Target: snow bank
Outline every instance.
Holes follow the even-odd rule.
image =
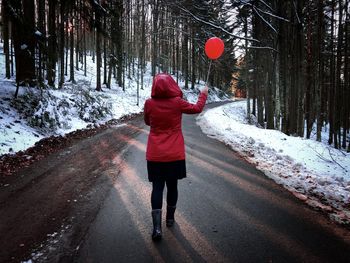
[[[333,148],[323,143],[298,137],[292,137],[275,130],[268,130],[259,128],[254,125],[248,125],[246,118],[246,101],[241,101],[232,103],[213,109],[207,111],[198,117],[197,122],[205,133],[212,137],[224,142],[229,145],[235,150],[243,154],[249,162],[255,164],[258,169],[277,182],[311,205],[329,211],[333,218],[343,223],[350,222],[350,213],[349,209],[350,197],[350,154]]]

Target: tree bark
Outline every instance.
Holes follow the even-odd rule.
[[[328,112],[329,116],[328,117],[330,129],[329,127],[329,137],[328,142],[329,144],[333,144],[334,127],[334,99],[335,79],[335,58],[333,54],[334,50],[334,42],[333,38],[334,34],[334,24],[335,4],[335,0],[332,0],[331,9],[332,9],[331,14],[331,39],[330,50],[331,54],[330,69],[330,85],[328,98],[329,98],[328,108]]]
[[[57,44],[56,29],[55,31],[56,25],[56,12],[57,0],[52,0],[48,2],[48,10],[49,8],[48,15],[48,45],[47,66],[47,75],[48,85],[50,86],[54,86],[56,74],[57,52]]]
[[[3,47],[5,56],[5,77],[9,79],[10,79],[11,75],[10,68],[10,55],[9,36],[9,25],[8,10],[7,1],[9,0],[3,0],[1,10],[2,8],[2,21],[3,37],[4,43]]]
[[[104,73],[103,84],[107,85],[107,40],[105,36],[103,38],[103,54],[104,58],[103,63],[104,61]],[[106,32],[106,26],[107,28],[106,21],[106,15],[104,15],[103,20],[103,31]]]
[[[344,85],[343,104],[344,112],[343,110],[342,121],[343,135],[342,146],[345,150],[346,148],[346,141],[347,133],[349,133],[350,123],[350,108],[349,104],[350,98],[350,64],[349,66],[350,60],[350,53],[349,51],[350,47],[350,43],[349,39],[350,35],[350,17],[349,2],[350,1],[346,0],[344,9],[346,12],[346,16],[344,28],[345,34],[344,49],[345,47],[344,58]],[[349,145],[350,147],[350,143],[349,141]]]
[[[341,142],[340,138],[341,134],[340,129],[340,122],[341,108],[342,102],[341,97],[342,83],[341,78],[342,56],[343,31],[343,7],[342,0],[339,0],[338,3],[339,8],[338,13],[338,29],[337,52],[336,74],[335,85],[335,92],[334,97],[336,102],[334,105],[334,147],[336,148],[340,148],[340,142]]]
[[[13,9],[11,10],[15,13],[11,13],[12,30],[12,34],[13,38],[15,55],[16,65],[16,80],[18,84],[26,83],[30,85],[34,85],[36,77],[35,70],[35,62],[34,58],[35,54],[35,41],[33,32],[35,27],[34,20],[34,0],[28,0],[23,2],[23,8],[20,0],[12,0],[11,3]]]
[[[184,17],[182,21],[183,21],[183,31],[182,50],[182,73],[185,83],[184,89],[188,89],[188,18],[186,17]]]
[[[69,27],[70,51],[70,81],[73,83],[75,83],[74,72],[74,29],[75,31],[74,22],[73,14],[73,10],[72,8],[71,15],[72,16],[71,18]]]
[[[65,19],[65,3],[66,2],[62,1],[60,3],[60,24],[59,28],[60,40],[59,54],[60,62],[60,71],[59,88],[62,88],[64,81],[64,71],[65,67],[64,62],[64,56],[65,34],[64,30],[65,24],[64,25]]]
[[[318,49],[318,78],[316,96],[317,127],[316,130],[316,140],[321,142],[321,134],[324,118],[324,95],[323,97],[324,91],[324,64],[323,55],[324,51],[323,47],[324,39],[324,14],[323,16],[324,11],[323,0],[318,0],[317,10],[318,15],[317,22],[317,33],[318,39],[317,43]]]
[[[39,31],[41,35],[39,37],[37,34],[37,39],[39,39],[38,48],[38,81],[42,86],[43,78],[43,55],[42,51],[44,48],[44,44],[41,37],[46,35],[45,30],[45,0],[38,0],[37,12],[38,14],[38,22],[37,26]]]
[[[158,0],[153,0],[153,13],[152,11],[153,17],[152,36],[152,73],[151,71],[152,76],[155,76],[156,72],[157,58],[157,43],[158,25]]]
[[[100,18],[98,14],[95,19],[96,19],[96,41],[96,65],[97,69],[96,74],[96,89],[97,91],[101,91],[101,69],[101,55],[100,30]]]

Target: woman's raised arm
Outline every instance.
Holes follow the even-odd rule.
[[[208,93],[208,87],[205,87],[201,92],[198,99],[197,103],[195,104],[190,103],[186,101],[181,98],[179,99],[180,109],[182,113],[193,114],[199,113],[202,112],[203,108],[204,108]]]

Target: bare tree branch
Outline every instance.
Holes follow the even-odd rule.
[[[224,32],[229,35],[239,39],[245,39],[250,41],[259,42],[261,42],[260,41],[253,38],[247,38],[236,35],[217,25],[204,20],[198,17],[191,12],[187,9],[177,5],[178,8],[190,15],[196,20],[200,22],[215,28],[220,30]]]
[[[335,163],[343,169],[345,170],[346,173],[348,171],[341,165],[336,161],[335,160],[332,155],[329,147],[327,148],[330,156],[334,163]]]
[[[275,11],[271,8],[273,7],[271,7],[264,1],[263,0],[259,0],[259,2],[263,3],[266,7],[272,11]]]
[[[259,9],[261,8],[256,7],[259,11],[265,14],[281,20],[288,22],[290,22],[289,20],[283,17],[278,16],[266,11]]]
[[[277,32],[277,30],[263,17],[253,5],[252,8],[257,15],[272,29],[276,34]]]
[[[296,4],[294,0],[293,3],[293,4],[296,16],[299,24],[301,23],[301,21],[298,14]]]
[[[267,46],[248,46],[248,49],[268,49],[278,53],[279,52],[275,49],[271,47]]]

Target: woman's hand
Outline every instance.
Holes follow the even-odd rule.
[[[206,87],[202,90],[202,94],[203,93],[207,95],[208,95],[208,86],[204,86]]]

